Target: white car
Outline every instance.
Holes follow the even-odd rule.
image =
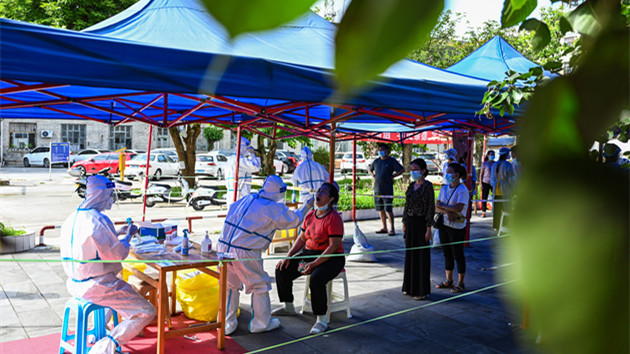
[[[149,174],[153,179],[158,180],[163,176],[174,177],[179,173],[179,163],[175,161],[170,157],[164,154],[152,154],[150,155]],[[124,175],[130,179],[133,179],[137,176],[146,172],[146,168],[147,154],[142,154],[134,156],[131,160],[126,162]]]
[[[351,173],[353,169],[353,153],[346,153],[343,157],[340,165],[341,173]],[[368,172],[369,166],[368,160],[364,156],[362,153],[357,153],[356,160],[356,167],[357,171],[361,171]]]
[[[110,152],[110,150],[102,149],[85,149],[75,153],[71,153],[69,157],[69,162],[70,166],[74,165],[74,163],[81,161],[88,160],[102,153]]]
[[[164,154],[170,157],[175,161],[179,161],[179,160],[176,149],[174,148],[161,148],[157,149],[151,150],[151,154]]]
[[[32,165],[38,165],[46,167],[49,167],[51,158],[50,151],[50,146],[41,146],[34,149],[23,157],[23,163],[24,167],[29,167]],[[52,165],[67,165],[67,162],[57,162]]]
[[[198,175],[205,175],[217,178],[218,180],[222,180],[224,178],[227,167],[227,157],[220,153],[215,151],[205,154],[197,155],[195,167],[195,173]]]
[[[274,165],[276,172],[277,175],[282,176],[284,173],[288,172],[288,167],[283,161],[276,159],[274,159]]]

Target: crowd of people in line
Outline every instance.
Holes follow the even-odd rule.
[[[304,274],[310,276],[309,285],[313,313],[317,317],[310,334],[323,333],[328,327],[326,285],[344,269],[345,259],[343,246],[344,224],[335,207],[339,200],[339,186],[330,182],[326,168],[315,162],[308,147],[301,151],[301,163],[293,175],[293,184],[300,189],[301,209],[292,210],[284,204],[287,185],[275,174],[267,177],[260,191],[251,194],[251,174],[260,168],[260,162],[254,155],[247,139],[240,140],[239,185],[234,189],[235,167],[227,175],[230,206],[219,238],[218,251],[240,261],[228,263],[228,304],[226,314],[226,334],[232,334],[238,326],[237,314],[240,294],[243,290],[252,296],[252,315],[248,328],[253,333],[270,331],[280,326],[280,321],[272,316],[292,316],[297,314],[293,301],[293,281]],[[443,182],[436,200],[433,184],[427,180],[428,168],[425,160],[417,158],[408,165],[411,183],[407,186],[402,221],[404,244],[408,249],[405,254],[402,292],[416,300],[426,300],[432,288],[447,289],[454,293],[465,292],[466,259],[463,244],[471,199],[476,188],[476,169],[472,166],[472,191],[465,186],[468,174],[463,153],[458,163],[456,149],[450,149],[445,152],[447,160],[442,171]],[[132,223],[117,230],[112,222],[104,213],[115,202],[114,183],[105,177],[96,175],[88,178],[86,196],[80,207],[67,218],[61,229],[61,257],[65,260],[82,261],[97,260],[122,261],[129,255],[131,237],[138,231]],[[115,310],[124,320],[91,349],[100,353],[114,353],[117,347],[127,342],[143,329],[155,316],[155,308],[117,275],[122,269],[121,263],[66,262],[63,268],[68,277],[67,288],[72,295]],[[496,163],[494,150],[487,153],[482,164],[479,178],[481,182],[482,217],[486,216],[488,195],[493,192],[493,224],[496,230],[498,219],[514,193],[516,178],[520,172],[518,149],[500,148]],[[378,144],[378,158],[368,168],[374,178],[375,206],[380,215],[383,227],[376,234],[396,235],[392,210],[394,178],[404,173],[406,169],[391,156],[388,145]],[[276,230],[296,228],[300,230],[298,238],[283,260],[277,263],[275,271],[277,293],[282,306],[272,311],[270,297],[271,279],[263,267],[262,252],[268,248]],[[432,228],[438,229],[444,258],[445,280],[433,287],[430,283],[431,254]],[[628,162],[620,157],[618,148],[606,147],[603,154],[610,164],[622,166]],[[457,283],[454,278],[455,264],[458,272]],[[236,156],[232,156],[232,166],[236,167]],[[311,256],[305,260],[298,256]]]

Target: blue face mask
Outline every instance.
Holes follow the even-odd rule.
[[[411,170],[413,171],[410,172],[410,176],[413,181],[415,181],[419,180],[423,176],[422,172],[418,171]]]
[[[448,184],[449,184],[453,183],[455,179],[452,174],[448,173],[447,173],[444,178],[447,183]]]
[[[321,207],[316,204],[314,204],[314,208],[319,211],[326,211],[329,207],[329,205],[327,204]]]
[[[379,152],[378,150],[378,154],[380,157],[384,157],[386,156],[386,152],[381,150]]]
[[[495,157],[495,155],[488,155],[488,160],[490,161],[494,161]]]

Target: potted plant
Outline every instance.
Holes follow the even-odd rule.
[[[26,230],[13,228],[0,222],[0,254],[12,253],[25,251],[35,247],[36,232],[27,232]]]

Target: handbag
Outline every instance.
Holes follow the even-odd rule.
[[[434,217],[434,224],[438,229],[444,226],[444,214],[442,213],[436,213]],[[447,204],[451,201],[450,200],[455,193],[456,191],[459,186],[452,192],[452,193],[450,197],[448,199],[446,204],[449,205]]]

